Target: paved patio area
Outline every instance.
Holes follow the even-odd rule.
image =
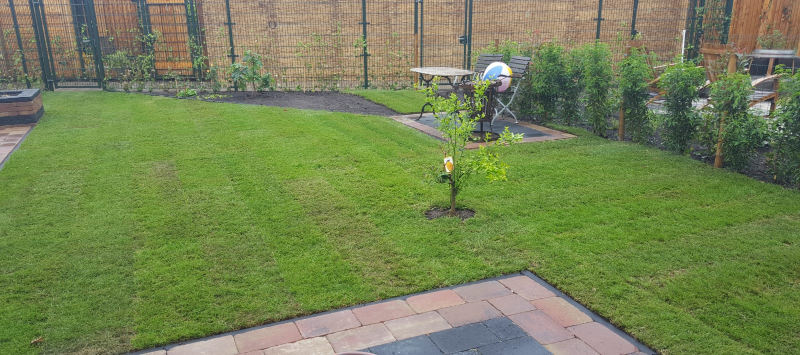
[[[26,125],[0,126],[0,169],[4,164],[14,150],[26,136],[35,125],[31,124]]]
[[[573,138],[576,136],[523,121],[515,123],[512,118],[504,116],[496,120],[492,128],[493,132],[498,133],[502,132],[507,126],[512,133],[523,133],[523,138],[522,143],[556,140]],[[419,114],[396,116],[390,117],[394,120],[439,139],[443,139],[441,133],[436,129],[437,125],[434,117],[432,113],[426,113],[418,120]],[[467,145],[467,149],[474,149],[486,143],[471,143]],[[490,128],[488,123],[484,123],[484,130],[488,132]]]
[[[331,355],[347,352],[360,351],[383,355],[419,355],[452,354],[466,355],[611,354],[654,354],[650,350],[529,272],[525,272],[468,284],[373,303],[277,323],[194,341],[136,353],[142,355],[237,355]]]

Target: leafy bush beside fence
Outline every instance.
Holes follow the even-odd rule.
[[[697,67],[693,61],[686,61],[670,67],[663,74],[659,83],[659,88],[665,92],[664,107],[666,111],[663,122],[662,137],[667,148],[678,153],[685,153],[689,151],[690,144],[695,137],[700,119],[699,113],[692,105],[699,96],[698,88],[705,82],[705,72],[703,68]]]
[[[596,42],[597,43],[585,45],[582,49],[583,63],[583,80],[585,91],[584,100],[586,105],[585,110],[586,121],[590,124],[594,133],[605,138],[608,127],[608,118],[612,109],[612,91],[614,78],[611,61],[612,54],[608,45],[604,43]]]
[[[800,186],[800,73],[797,73],[781,82],[781,95],[780,105],[776,113],[772,128],[773,138],[771,142],[772,150],[768,160],[771,171],[779,182],[794,184]]]
[[[619,88],[622,101],[621,103],[624,116],[624,122],[625,130],[630,134],[632,142],[641,143],[645,143],[653,134],[653,128],[650,118],[652,114],[646,105],[650,97],[648,86],[648,82],[652,79],[651,71],[647,61],[647,55],[644,49],[635,47],[630,50],[629,55],[620,63],[619,70]]]

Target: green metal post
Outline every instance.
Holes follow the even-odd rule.
[[[41,71],[42,71],[42,79],[46,89],[53,90],[49,81],[49,58],[45,43],[47,41],[42,32],[43,32],[42,26],[38,9],[39,2],[33,0],[29,0],[29,4],[32,21],[37,48]]]
[[[468,24],[467,41],[467,50],[466,54],[467,60],[467,66],[465,69],[469,70],[471,66],[471,54],[472,40],[473,18],[473,0],[469,0],[469,7],[468,16],[469,20]]]
[[[631,39],[632,39],[637,35],[636,24],[637,14],[638,10],[639,0],[634,0],[633,5],[633,10],[631,26]]]
[[[39,11],[41,24],[43,29],[43,39],[45,47],[47,54],[48,61],[50,65],[50,75],[48,80],[48,84],[51,88],[51,90],[55,90],[58,76],[55,65],[55,61],[54,57],[52,53],[52,47],[50,41],[49,28],[47,23],[45,9],[42,0],[37,1],[38,6],[37,7]]]
[[[600,40],[601,28],[601,23],[604,19],[602,17],[603,0],[599,0],[598,10],[598,14],[596,19],[597,23],[596,36],[596,40]]]
[[[201,45],[200,44],[197,15],[196,2],[193,0],[184,0],[187,21],[188,41],[194,43],[195,46]],[[192,64],[192,71],[194,76],[199,79],[203,73],[197,73],[195,65],[194,65],[196,58],[194,49],[190,47],[189,50],[190,57]]]
[[[99,34],[95,9],[94,0],[86,0],[85,5],[88,14],[88,34],[90,37],[95,58],[95,67],[99,87],[103,88],[104,78],[105,80],[104,66],[102,58],[102,52],[100,46]]]
[[[229,57],[231,58],[231,64],[235,63],[237,55],[235,53],[235,49],[233,31],[233,25],[235,25],[232,20],[230,6],[230,0],[225,0],[226,12],[227,20],[226,24],[228,28],[230,51]],[[234,85],[234,91],[238,91],[238,85]]]
[[[367,22],[367,15],[366,0],[362,0],[362,21],[359,23],[363,25],[362,26],[363,53],[360,55],[363,56],[364,76],[364,89],[369,88],[368,67],[368,59],[369,55],[367,47],[367,26],[370,22]]]
[[[15,32],[16,37],[18,46],[20,53],[22,66],[27,88],[30,89],[31,85],[30,80],[28,74],[27,66],[23,44],[20,32],[13,0],[8,0],[10,8],[10,12],[12,17],[12,21]]]
[[[419,5],[419,40],[420,44],[419,55],[419,66],[424,68],[424,59],[423,61],[424,55],[424,5],[423,0],[416,0]]]
[[[469,0],[464,0],[464,26],[462,38],[464,42],[460,43],[463,47],[462,60],[462,69],[468,69],[467,58],[467,35],[469,3]]]

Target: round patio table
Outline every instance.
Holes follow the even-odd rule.
[[[411,71],[420,74],[420,78],[425,84],[425,86],[430,86],[432,80],[436,77],[445,78],[456,94],[459,92],[459,85],[463,82],[465,78],[474,74],[474,71],[448,67],[421,67],[409,69]],[[425,103],[421,109],[420,116],[416,119],[418,120],[422,117],[426,106],[431,106],[431,103]]]

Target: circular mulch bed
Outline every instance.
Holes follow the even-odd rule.
[[[454,217],[449,214],[450,211],[449,208],[443,208],[435,207],[425,212],[425,216],[430,220],[438,218],[449,217]],[[474,217],[475,211],[467,209],[456,209],[456,216],[464,220]]]

